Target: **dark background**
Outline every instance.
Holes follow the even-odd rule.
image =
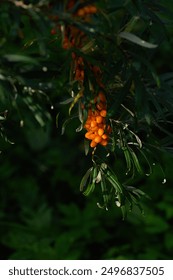
[[[0,141],[1,152],[0,159],[0,259],[173,259],[173,179],[172,175],[173,161],[170,152],[159,155],[165,171],[157,163],[153,162],[153,173],[148,177],[144,175],[136,178],[133,184],[139,187],[150,196],[150,200],[144,199],[142,203],[145,213],[141,214],[139,210],[135,208],[123,222],[120,209],[113,205],[108,211],[100,210],[96,205],[101,199],[96,191],[87,198],[80,192],[79,187],[82,176],[91,165],[90,155],[85,156],[83,144],[83,133],[75,133],[78,122],[74,120],[67,125],[64,135],[61,135],[61,128],[63,121],[68,116],[68,105],[60,105],[60,102],[68,98],[68,93],[64,85],[68,74],[70,57],[61,47],[60,40],[50,34],[52,26],[43,12],[39,19],[33,13],[29,17],[26,11],[4,1],[1,1],[0,6],[1,55],[18,54],[28,55],[34,60],[23,61],[21,57],[5,58],[1,59],[2,74],[11,79],[18,79],[16,93],[9,80],[0,80],[1,113],[8,109],[6,120],[2,122],[2,137]],[[172,62],[173,58],[172,49],[172,25],[169,15],[162,13],[165,22],[166,36],[154,57],[154,65],[159,74],[172,72]],[[120,171],[120,177],[125,177],[122,158],[112,162],[114,169]],[[164,1],[164,6],[173,12],[173,5],[168,1]],[[59,128],[56,127],[56,117],[59,112]],[[158,137],[162,137],[163,132],[157,131]],[[24,83],[26,87],[26,92],[21,90]],[[159,28],[154,31],[159,35]],[[12,99],[9,95],[13,90]],[[165,178],[167,183],[162,184]],[[47,71],[42,67],[46,67]]]

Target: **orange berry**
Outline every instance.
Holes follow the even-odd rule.
[[[91,128],[95,128],[93,127],[97,126],[97,123],[94,119],[92,122],[91,120]]]
[[[107,140],[103,140],[99,143],[103,146],[105,146],[109,143],[108,142]]]
[[[103,122],[103,117],[101,116],[96,116],[96,122],[99,124]]]
[[[97,144],[93,139],[90,144],[90,148],[91,147],[93,148],[97,146]]]
[[[85,6],[83,9],[85,13],[85,14],[89,14],[90,13],[90,9],[89,6]]]
[[[96,13],[97,12],[97,8],[96,7],[91,5],[90,8],[90,13]]]
[[[102,117],[106,117],[107,113],[107,111],[105,110],[101,110],[100,114]]]
[[[85,124],[84,128],[87,130],[91,129],[90,128],[90,124]]]
[[[85,12],[83,8],[79,9],[77,12],[77,16],[83,17],[85,14]]]
[[[98,131],[98,135],[101,136],[104,134],[104,130],[101,128],[99,128]]]
[[[106,134],[103,134],[102,137],[102,139],[106,140],[108,137]]]
[[[94,132],[98,131],[98,127],[96,126],[89,129],[93,132]]]
[[[103,102],[104,104],[106,102],[106,98],[103,92],[99,92],[98,96],[99,100]]]
[[[90,132],[85,133],[85,138],[90,139],[88,140],[93,140],[95,138],[95,134],[89,131]]]
[[[102,140],[101,136],[97,135],[96,135],[94,139],[94,140],[96,143],[100,143]]]

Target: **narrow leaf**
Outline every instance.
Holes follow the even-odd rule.
[[[70,103],[75,99],[72,97],[70,98],[69,98],[65,100],[60,102],[61,105],[65,105]]]
[[[93,167],[89,168],[83,177],[80,184],[80,191],[83,191],[83,189],[85,186],[89,177],[90,176],[93,169]]]
[[[130,148],[129,148],[131,155],[131,156],[133,160],[133,162],[135,166],[137,171],[141,174],[143,174],[143,172],[139,163],[139,161],[134,151]]]
[[[65,131],[67,125],[72,119],[76,118],[76,114],[75,116],[73,116],[70,118],[69,118],[63,123],[62,128],[61,134],[63,135]]]
[[[56,119],[56,126],[58,129],[59,124],[58,124],[60,112],[58,114],[57,112]]]
[[[132,42],[143,47],[148,48],[156,48],[157,46],[158,45],[147,42],[139,37],[129,32],[122,32],[118,35],[122,38]]]
[[[89,184],[87,188],[83,194],[86,196],[87,196],[92,192],[93,192],[95,188],[95,184],[93,183],[91,184]]]
[[[7,54],[3,56],[5,57],[4,58],[10,62],[15,62],[30,63],[35,65],[39,65],[39,64],[37,60],[27,56],[15,54]]]

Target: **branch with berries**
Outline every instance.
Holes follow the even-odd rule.
[[[61,30],[62,44],[62,48],[71,53],[70,81],[71,87],[71,93],[69,113],[78,105],[78,117],[81,124],[77,131],[84,131],[86,155],[91,150],[92,167],[90,167],[82,179],[80,188],[86,196],[93,192],[96,186],[100,185],[103,203],[98,202],[98,206],[107,210],[112,203],[121,208],[124,218],[128,208],[129,209],[136,205],[141,211],[141,204],[139,203],[142,197],[148,197],[145,193],[137,188],[130,186],[131,179],[135,178],[136,174],[144,175],[145,171],[141,168],[141,162],[146,162],[149,169],[149,173],[152,173],[152,168],[149,160],[150,150],[141,139],[140,135],[144,126],[146,126],[145,130],[152,131],[148,127],[148,119],[135,112],[137,102],[141,102],[135,90],[138,89],[139,79],[135,77],[138,73],[133,64],[132,57],[125,44],[124,40],[144,47],[153,49],[158,45],[149,43],[133,34],[129,32],[133,29],[138,19],[131,20],[122,27],[121,31],[114,40],[109,34],[103,34],[105,35],[102,39],[107,47],[113,49],[116,44],[117,54],[120,58],[117,65],[121,65],[121,57],[123,61],[122,66],[116,76],[111,77],[112,73],[108,73],[106,67],[107,62],[114,68],[114,61],[111,61],[111,57],[109,53],[104,53],[104,58],[98,58],[105,49],[99,49],[97,42],[101,37],[102,33],[97,33],[97,28],[93,28],[95,22],[99,23],[99,16],[108,17],[97,5],[87,1],[82,1],[69,0],[64,6],[64,13],[70,16],[60,25],[56,17],[56,28],[52,29],[51,33],[55,35],[57,29]],[[121,156],[125,162],[126,168],[126,175],[130,176],[122,184],[117,175],[110,166],[112,155],[118,157],[117,153]],[[143,91],[142,84],[146,87],[144,77],[139,87],[139,91]]]

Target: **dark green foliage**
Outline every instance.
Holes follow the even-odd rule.
[[[171,221],[173,216],[172,203],[173,192],[172,185],[172,139],[173,100],[172,37],[172,25],[173,5],[168,1],[123,1],[105,0],[95,1],[100,12],[93,17],[93,21],[88,23],[72,17],[72,11],[67,13],[64,9],[66,1],[18,1],[4,1],[0,5],[0,131],[1,135],[0,142],[0,259],[172,259],[173,242]],[[99,66],[103,74],[108,109],[107,119],[112,128],[110,143],[105,149],[100,147],[92,155],[87,140],[83,145],[83,126],[87,118],[87,105],[93,97],[88,81],[96,85],[96,80],[93,76],[87,63]],[[63,35],[57,25],[57,15],[62,29],[69,24],[76,26],[88,36],[88,43],[81,49],[63,50],[62,45]],[[82,90],[71,78],[71,55],[74,50],[86,62],[85,95],[81,94]],[[77,1],[74,10],[82,4]],[[54,35],[50,34],[52,29],[56,31]],[[86,106],[84,110],[80,109],[82,104]],[[70,96],[73,89],[74,96]]]

